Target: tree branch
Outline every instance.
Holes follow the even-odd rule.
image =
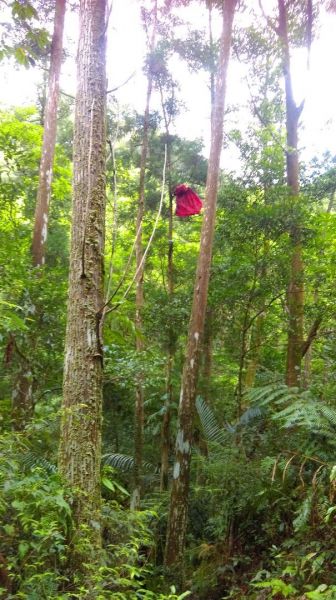
[[[116,91],[128,83],[135,75],[136,71],[134,71],[124,82],[117,86],[111,89],[106,91],[106,94],[108,94],[112,93]]]
[[[316,338],[318,331],[323,319],[323,315],[318,315],[313,323],[306,339],[303,343],[302,348],[302,358],[303,358],[309,349],[314,339]]]

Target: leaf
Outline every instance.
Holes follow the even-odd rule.
[[[71,515],[71,509],[69,505],[63,497],[64,496],[58,495],[57,495],[55,499],[56,504],[61,508],[62,508],[65,510],[66,514]]]
[[[26,542],[20,542],[18,548],[19,559],[23,559],[24,557],[27,553],[29,548],[29,544]]]
[[[27,55],[25,49],[21,47],[16,47],[14,53],[16,59],[20,64],[25,65],[27,61]]]
[[[113,482],[116,488],[119,489],[120,492],[127,496],[130,496],[129,492],[118,483],[115,481]]]
[[[113,482],[109,479],[105,477],[103,477],[101,481],[104,486],[108,489],[113,492],[115,491],[115,486]]]

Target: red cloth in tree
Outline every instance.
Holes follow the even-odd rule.
[[[194,191],[189,187],[183,184],[176,186],[174,193],[176,197],[176,210],[175,214],[180,217],[185,217],[201,213],[200,212],[202,207],[202,201]]]

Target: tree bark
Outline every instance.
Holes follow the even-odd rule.
[[[51,191],[52,173],[56,140],[57,118],[57,111],[59,96],[59,82],[62,60],[63,38],[64,21],[66,5],[65,0],[56,0],[54,23],[54,28],[51,46],[49,78],[48,85],[48,97],[47,104],[44,114],[44,130],[37,196],[32,249],[33,265],[40,268],[45,262],[45,255],[48,225],[48,214]]]
[[[303,334],[304,300],[304,268],[302,254],[302,241],[301,229],[298,223],[293,223],[290,233],[292,248],[290,282],[288,288],[288,307],[289,313],[286,374],[286,383],[290,386],[300,386]],[[299,191],[298,124],[304,104],[297,106],[294,100],[292,83],[287,18],[287,12],[285,0],[278,0],[279,20],[278,34],[281,42],[283,70],[285,83],[286,105],[286,122],[287,144],[286,156],[287,182],[290,194],[294,200],[298,201]]]
[[[105,168],[106,140],[105,123],[106,101],[105,44],[105,26],[106,0],[80,0],[80,24],[77,66],[77,86],[74,141],[74,171],[68,307],[65,349],[63,402],[63,414],[61,426],[59,461],[60,472],[73,491],[75,499],[74,514],[76,532],[79,536],[83,524],[88,527],[88,534],[92,543],[92,554],[100,543],[100,480],[102,389],[103,360],[100,321],[103,303],[103,267],[105,224]]]
[[[203,348],[203,383],[202,390],[204,397],[204,399],[207,404],[211,402],[211,378],[212,374],[213,354],[213,316],[211,307],[207,306],[206,314],[204,331]]]
[[[230,54],[233,19],[237,0],[224,0],[223,5],[223,25],[221,37],[214,105],[211,126],[211,141],[206,188],[205,207],[201,233],[200,250],[197,267],[191,316],[189,327],[184,367],[182,377],[179,410],[179,421],[175,452],[175,461],[173,473],[173,483],[170,506],[165,554],[165,566],[175,568],[181,572],[185,543],[186,532],[192,434],[192,424],[194,409],[197,380],[199,368],[199,352],[204,326],[214,233],[220,160],[223,138],[223,126],[227,71]]]
[[[30,364],[24,361],[20,357],[20,367],[14,383],[12,394],[12,417],[13,429],[16,431],[22,431],[32,417],[33,411],[33,375]]]
[[[153,85],[153,76],[149,67],[147,83],[147,90],[142,142],[142,146],[140,163],[139,196],[138,208],[136,224],[136,243],[135,247],[136,261],[136,276],[135,280],[136,290],[136,312],[135,316],[136,336],[136,351],[140,358],[144,348],[143,337],[143,325],[142,314],[144,299],[143,281],[144,277],[144,268],[142,236],[142,226],[145,207],[145,179],[149,140],[149,131],[150,103]],[[140,368],[136,378],[135,411],[135,451],[134,474],[134,487],[131,499],[131,508],[136,510],[140,508],[143,452],[144,428],[144,400],[143,375]],[[152,53],[155,47],[157,12],[157,0],[154,3],[153,13],[154,17],[149,52]]]

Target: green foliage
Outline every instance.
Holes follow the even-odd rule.
[[[45,56],[47,48],[49,44],[49,35],[46,28],[39,26],[43,13],[48,13],[48,7],[46,2],[43,6],[36,7],[36,3],[26,0],[12,0],[6,4],[10,12],[10,19],[8,14],[1,24],[0,32],[1,36],[0,51],[0,62],[4,59],[14,58],[16,62],[26,67],[35,66],[37,60]]]
[[[1,539],[1,551],[6,558],[6,568],[10,574],[11,586],[14,593],[7,598],[38,598],[45,594],[50,597],[55,593],[62,579],[62,570],[67,559],[67,543],[72,524],[71,509],[71,499],[68,493],[63,487],[58,475],[46,466],[46,462],[41,457],[34,461],[31,456],[26,460],[24,440],[12,433],[1,438],[1,494],[0,507],[2,524]]]
[[[250,120],[237,120],[235,107],[229,107],[225,144],[239,154],[242,166],[239,176],[221,172],[209,300],[211,312],[210,353],[200,351],[200,380],[194,424],[186,566],[186,586],[198,600],[292,598],[332,599],[335,595],[335,380],[335,326],[334,289],[336,257],[334,200],[335,190],[335,158],[329,154],[301,167],[301,194],[295,201],[289,196],[285,179],[285,147],[283,90],[279,78],[282,66],[272,30],[259,22],[253,6],[246,7],[243,31],[235,31],[234,50],[249,78]],[[2,110],[0,126],[0,349],[5,359],[0,367],[1,416],[4,433],[0,443],[0,497],[2,566],[9,576],[4,598],[50,599],[181,600],[190,592],[179,594],[165,582],[162,566],[170,491],[159,493],[159,480],[162,418],[167,414],[167,354],[172,354],[169,448],[172,463],[181,376],[202,218],[173,219],[173,238],[168,241],[168,194],[145,266],[142,340],[146,349],[140,354],[135,351],[134,286],[124,295],[134,276],[134,238],[144,117],[109,96],[108,131],[116,154],[107,161],[106,274],[111,270],[112,311],[106,315],[104,335],[104,381],[102,485],[102,551],[92,558],[89,524],[82,527],[80,539],[73,539],[73,497],[56,473],[62,379],[70,220],[73,101],[61,100],[46,266],[36,278],[30,255],[42,134],[36,109]],[[145,68],[154,76],[154,89],[162,88],[164,109],[172,123],[181,107],[178,86],[169,68],[181,56],[191,71],[213,75],[219,45],[189,27],[181,37],[181,13],[168,11],[188,5],[188,1],[165,2],[159,11],[158,47],[146,60]],[[173,129],[168,140],[161,115],[153,110],[150,119],[143,244],[149,240],[158,206],[165,142],[171,145],[170,185],[187,182],[204,198],[207,164],[202,140],[182,140]],[[287,292],[290,275],[292,226],[300,226],[305,267],[305,338],[316,318],[322,318],[305,363],[304,389],[288,389],[284,383],[288,320]],[[0,58],[10,57],[27,66],[47,57],[48,37],[37,21],[53,15],[53,4],[11,1],[8,5],[10,20],[5,26]],[[134,470],[134,385],[141,374],[145,396],[142,512],[128,510]],[[12,432],[10,396],[23,364],[30,367],[34,416],[20,435]],[[303,2],[290,2],[290,40],[301,45],[304,32]],[[91,555],[86,578],[71,568],[73,550]],[[171,299],[167,284],[168,249],[173,248],[174,295]],[[248,367],[255,361],[255,382],[247,384]],[[143,10],[144,23],[151,25],[153,13]],[[214,19],[220,3],[212,2]],[[254,342],[260,319],[260,341]]]

